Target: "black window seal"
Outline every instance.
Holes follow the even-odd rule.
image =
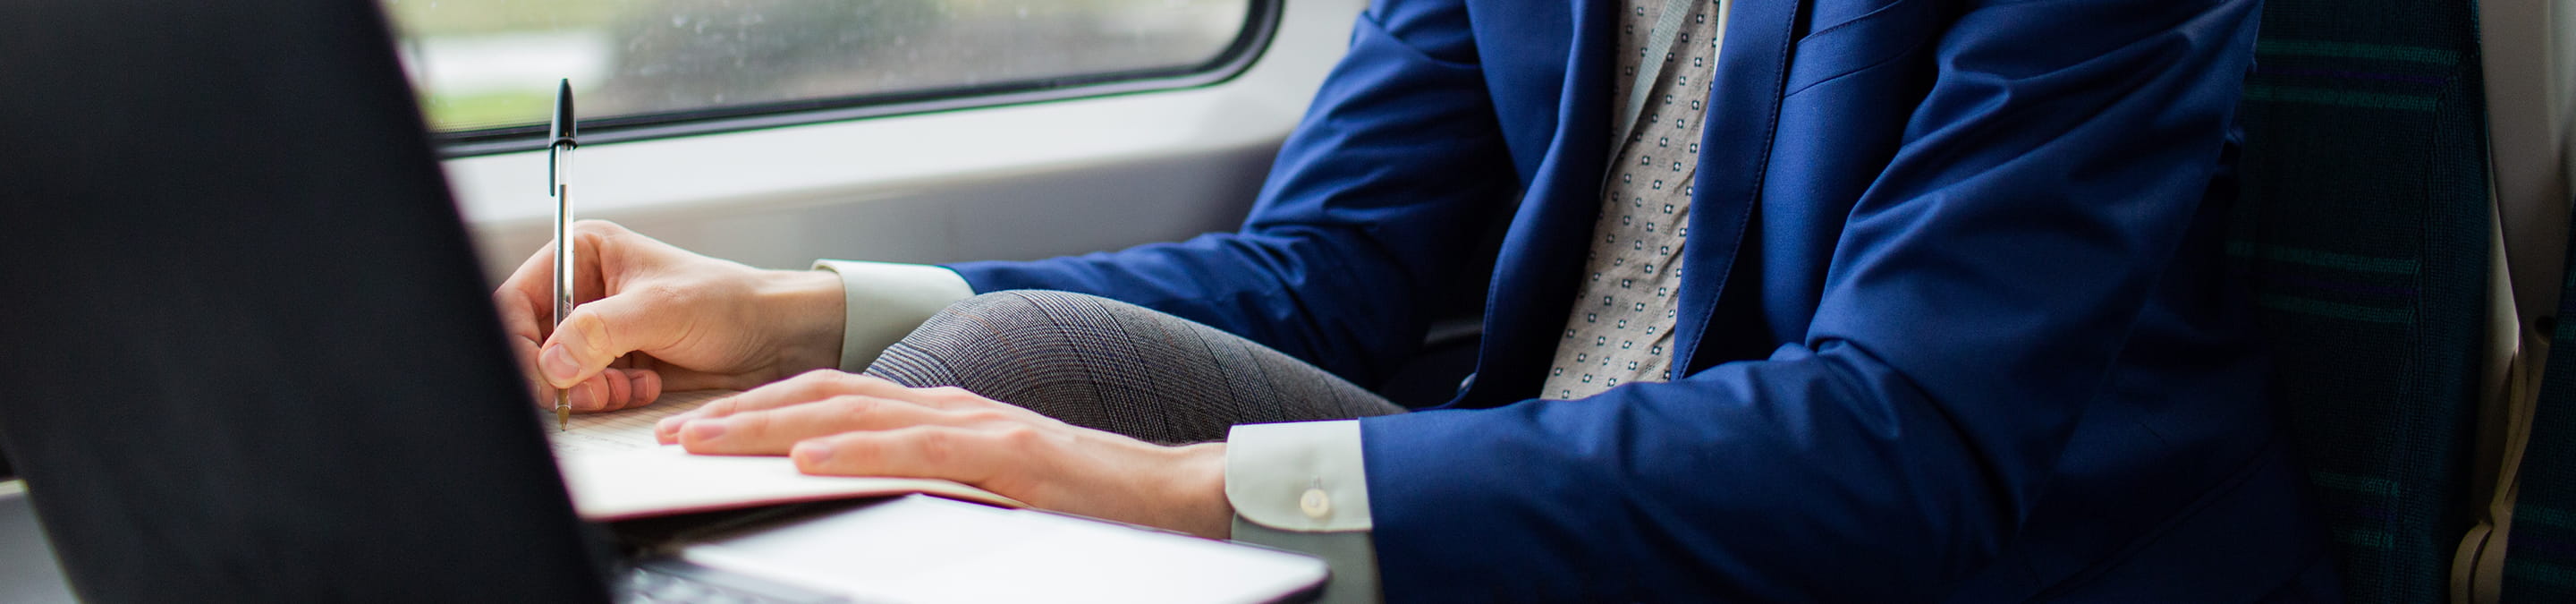
[[[1211,60],[1181,67],[1084,74],[925,90],[849,96],[610,117],[579,122],[584,145],[736,132],[889,116],[959,110],[1209,86],[1226,82],[1244,73],[1266,51],[1280,21],[1283,0],[1248,0],[1245,23],[1233,42]],[[432,138],[442,159],[542,150],[546,125],[538,124],[451,132],[433,132]]]

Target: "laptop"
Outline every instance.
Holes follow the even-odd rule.
[[[85,601],[432,601],[987,600],[1035,593],[1052,600],[1268,601],[1310,597],[1326,574],[1321,562],[1304,556],[1047,513],[914,497],[727,516],[643,555],[618,549],[611,529],[577,519],[527,393],[508,356],[487,290],[375,2],[363,0],[246,0],[202,4],[153,0],[16,0],[0,6],[0,200],[0,431],[0,444],[26,488],[71,587]],[[963,584],[963,576],[1017,589]]]

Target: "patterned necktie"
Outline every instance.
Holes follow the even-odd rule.
[[[1666,61],[1632,135],[1613,142],[1614,155],[1579,290],[1540,396],[1553,399],[1585,398],[1624,383],[1668,380],[1682,251],[1707,100],[1724,9],[1722,0],[1701,0],[1693,4],[1671,49],[1648,48],[1648,32],[1665,3],[1657,0],[1628,0],[1621,25],[1619,70],[1612,107],[1625,107],[1634,91],[1624,90],[1647,60]],[[1629,124],[1613,124],[1612,137],[1628,134]]]

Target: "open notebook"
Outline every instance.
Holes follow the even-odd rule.
[[[783,503],[919,493],[1007,507],[1025,507],[1017,501],[952,481],[926,479],[812,476],[800,473],[786,457],[693,455],[674,445],[658,445],[653,432],[656,422],[734,393],[730,391],[713,390],[669,393],[645,408],[574,416],[566,431],[546,430],[576,508],[582,517],[599,522]]]

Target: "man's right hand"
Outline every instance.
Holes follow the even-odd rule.
[[[495,296],[504,327],[541,407],[551,408],[554,388],[570,388],[570,406],[577,411],[603,411],[645,406],[666,390],[747,389],[813,369],[836,367],[841,350],[844,297],[839,277],[829,272],[765,270],[688,252],[605,221],[581,221],[573,226],[578,307],[558,327],[552,319],[554,242],[536,253],[505,281]]]

